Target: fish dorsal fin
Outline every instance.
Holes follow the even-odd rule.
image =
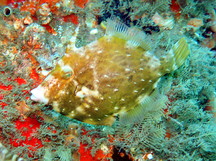
[[[133,46],[138,46],[142,47],[145,51],[147,51],[151,49],[150,44],[146,41],[147,37],[145,33],[137,28],[135,27],[129,27],[126,25],[117,20],[117,19],[118,18],[112,17],[107,20],[106,33],[106,35],[112,36],[116,36],[117,37],[126,40],[128,43],[129,44]]]
[[[156,121],[160,121],[161,117],[163,114],[162,109],[166,107],[165,102],[167,101],[167,97],[165,95],[161,94],[160,94],[158,90],[155,90],[151,95],[143,97],[143,98],[139,100],[138,105],[133,109],[127,112],[120,114],[119,119],[120,123],[127,124],[131,124],[142,121],[144,119],[151,119]]]

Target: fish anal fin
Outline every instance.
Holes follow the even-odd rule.
[[[150,95],[146,96],[139,100],[138,105],[133,109],[121,114],[120,115],[119,119],[120,123],[127,124],[143,121],[142,120],[145,118],[153,118],[154,120],[161,119],[159,118],[163,115],[162,110],[166,106],[165,103],[167,101],[167,97],[166,96],[159,93],[158,90],[156,90]]]

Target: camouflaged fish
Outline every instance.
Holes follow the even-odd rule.
[[[186,40],[183,38],[178,41],[170,51],[172,56],[168,56],[162,60],[158,58],[152,53],[150,51],[150,46],[145,42],[146,36],[143,32],[134,28],[130,28],[119,22],[109,19],[106,34],[102,37],[86,46],[70,51],[66,51],[66,53],[57,64],[55,68],[39,86],[31,91],[32,94],[31,99],[35,101],[42,102],[46,104],[52,105],[54,110],[62,114],[86,123],[98,125],[111,125],[117,116],[123,115],[133,110],[136,110],[136,106],[147,96],[151,95],[159,80],[162,76],[173,71],[182,65],[189,54],[189,49]]]

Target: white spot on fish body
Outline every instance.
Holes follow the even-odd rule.
[[[76,109],[76,111],[82,114],[85,114],[85,111],[83,107],[82,106],[78,106]]]
[[[60,95],[64,95],[65,93],[64,89],[63,91],[62,89],[59,93]]]
[[[138,90],[134,90],[133,92],[136,93],[138,93]]]
[[[162,75],[159,71],[157,74],[158,76],[162,76]]]
[[[99,97],[100,94],[99,93],[97,90],[92,90],[84,86],[83,86],[81,90],[76,93],[76,96],[82,98],[87,97],[85,96],[90,96]]]
[[[139,68],[140,72],[141,71],[145,70],[143,68]]]
[[[117,92],[119,90],[116,88],[112,91]]]
[[[114,109],[115,110],[119,110],[119,107],[115,106]]]
[[[73,111],[71,111],[69,115],[69,116],[74,117],[75,116],[75,112]]]
[[[86,103],[83,103],[83,106],[86,108],[90,108],[90,105]]]
[[[132,70],[130,68],[126,68],[125,71],[127,72]]]
[[[125,99],[123,98],[122,97],[120,101],[123,101],[124,103]]]
[[[144,80],[146,79],[141,79],[142,82],[146,81]]]
[[[100,51],[98,51],[96,52],[100,54],[104,52],[102,50],[98,50]]]
[[[96,107],[93,109],[96,111],[98,111],[98,108]]]

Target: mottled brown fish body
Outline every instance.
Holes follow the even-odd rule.
[[[50,102],[58,101],[58,111],[64,114],[82,121],[96,122],[105,119],[109,116],[119,113],[122,110],[128,110],[134,107],[137,102],[135,100],[141,95],[146,94],[148,95],[152,90],[155,83],[161,75],[160,70],[160,62],[150,55],[145,55],[146,51],[139,47],[131,48],[126,47],[126,41],[115,37],[104,37],[99,39],[97,43],[84,48],[84,55],[77,53],[70,53],[62,58],[64,65],[68,65],[74,70],[74,76],[73,80],[67,80],[69,82],[61,84],[59,89],[54,88],[50,89],[46,96],[46,97],[50,98]],[[55,78],[59,76],[61,71],[57,67],[52,74]],[[61,93],[62,91],[70,93],[60,97],[61,94],[53,97],[53,93]],[[87,90],[83,97],[78,95],[80,93],[84,93],[83,88]],[[149,63],[154,61],[154,65]]]
[[[156,86],[156,84],[161,76],[168,72],[162,65],[160,60],[140,46],[132,43],[122,38],[119,38],[114,35],[107,35],[92,43],[75,51],[67,51],[66,55],[59,61],[55,68],[40,86],[37,88],[44,92],[42,92],[47,101],[43,101],[33,98],[33,100],[44,102],[52,105],[55,110],[67,116],[87,123],[101,125],[111,125],[113,122],[116,115],[125,113],[135,108],[142,98],[149,95]],[[32,91],[33,95],[36,95],[36,89]]]

